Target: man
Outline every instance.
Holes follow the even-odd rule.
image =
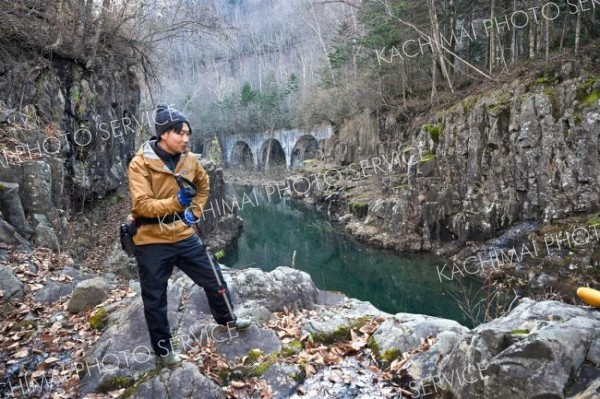
[[[167,314],[167,283],[175,265],[205,290],[213,316],[218,324],[244,329],[250,327],[250,321],[238,318],[233,314],[230,295],[217,262],[212,262],[200,237],[194,232],[193,225],[198,221],[209,195],[209,177],[194,154],[187,150],[191,129],[188,119],[180,112],[161,103],[157,108],[155,120],[156,137],[143,144],[129,165],[129,183],[132,205],[131,215],[135,220],[136,231],[134,236],[135,254],[139,271],[144,311],[154,352],[162,365],[173,368],[182,362],[181,357],[173,350]],[[195,184],[198,193],[179,187],[176,174]]]

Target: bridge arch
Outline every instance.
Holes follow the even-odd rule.
[[[319,142],[315,137],[309,134],[305,134],[298,139],[292,150],[291,155],[290,166],[292,169],[297,168],[303,166],[304,160],[311,159],[319,158],[321,154],[321,150]]]
[[[253,154],[249,144],[244,141],[238,140],[233,146],[230,157],[230,167],[234,168],[243,169],[252,169],[255,163]]]
[[[260,169],[268,171],[276,169],[281,169],[285,170],[287,165],[286,160],[286,155],[282,145],[279,140],[272,138],[268,138],[262,145],[260,155],[260,160],[259,167]]]

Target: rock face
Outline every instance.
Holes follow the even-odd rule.
[[[126,176],[126,166],[134,151],[135,135],[150,118],[139,110],[140,86],[132,60],[119,55],[113,50],[106,51],[97,44],[80,43],[83,32],[61,32],[61,30],[90,28],[92,22],[72,21],[65,24],[64,15],[49,5],[42,5],[38,10],[40,17],[35,30],[40,35],[25,28],[16,29],[12,38],[22,46],[7,46],[0,65],[0,129],[7,142],[0,152],[0,180],[19,185],[20,205],[13,201],[14,212],[4,218],[21,234],[32,235],[19,216],[19,206],[23,209],[27,218],[34,222],[34,215],[43,215],[48,220],[39,233],[38,245],[48,245],[48,228],[54,229],[59,238],[62,234],[62,220],[71,212],[80,212],[83,203],[103,198],[122,185]],[[15,26],[24,27],[30,23],[27,14],[11,13]],[[76,19],[80,15],[76,13],[69,16]]]
[[[260,349],[267,354],[280,350],[282,345],[272,330],[259,328],[257,319],[252,327],[246,331],[224,330],[215,324],[203,289],[197,286],[185,275],[178,272],[170,282],[168,290],[168,312],[172,335],[181,341],[180,349],[185,352],[189,347],[189,343],[212,341],[220,352],[227,358],[244,357],[250,349]],[[88,361],[108,365],[104,370],[111,370],[110,373],[96,371],[84,377],[82,388],[83,392],[93,392],[103,383],[117,375],[129,374],[132,370],[145,371],[155,368],[154,357],[147,356],[151,347],[143,310],[142,299],[137,295],[118,310],[111,308],[106,309],[110,314],[110,325],[87,356]],[[272,312],[282,310],[284,306],[290,309],[313,308],[317,300],[317,289],[307,273],[281,266],[268,274],[258,269],[247,269],[240,272],[223,267],[224,275],[232,294],[233,304],[237,315],[264,315],[267,321],[270,317]],[[141,361],[130,361],[137,358]],[[180,306],[184,301],[186,306]]]
[[[454,321],[414,314],[400,313],[392,315],[380,311],[368,303],[317,291],[307,274],[281,266],[268,274],[254,268],[238,271],[224,268],[224,275],[231,289],[236,313],[255,314],[269,321],[276,309],[314,309],[306,312],[299,326],[289,325],[285,328],[301,328],[301,335],[326,336],[347,333],[362,320],[382,320],[367,347],[384,359],[399,359],[402,355],[413,354],[403,359],[405,389],[413,397],[450,397],[459,399],[515,398],[522,399],[557,398],[596,398],[600,373],[600,313],[594,309],[551,301],[537,302],[525,299],[506,316],[470,330]],[[181,350],[187,356],[183,366],[174,370],[158,370],[149,349],[150,345],[140,297],[127,298],[104,308],[109,315],[109,325],[85,358],[91,370],[82,377],[81,393],[95,392],[119,379],[138,379],[130,395],[136,398],[225,398],[225,391],[200,371],[202,363],[214,361],[212,352],[198,358],[191,345],[196,339],[203,347],[213,340],[216,353],[234,364],[255,352],[275,355],[292,348],[272,330],[257,323],[245,331],[228,330],[213,323],[204,292],[181,273],[170,281],[168,292],[170,326]],[[295,364],[277,362],[267,365],[259,380],[269,384],[277,398],[386,398],[389,383],[368,367],[365,358],[349,357],[334,365],[324,364],[317,373],[300,383],[301,367]],[[416,350],[425,340],[432,342],[427,350]],[[333,396],[323,396],[323,384]]]
[[[237,271],[224,268],[225,277],[232,291],[235,311],[270,319],[273,311],[284,308],[312,309],[301,322],[302,335],[331,336],[354,327],[359,320],[383,319],[373,334],[369,347],[382,359],[398,359],[404,361],[403,388],[414,397],[449,397],[460,399],[518,398],[522,399],[557,398],[595,398],[600,370],[600,314],[595,309],[552,301],[540,302],[524,299],[508,315],[470,330],[453,321],[434,317],[403,313],[392,315],[380,311],[368,303],[332,294],[325,305],[326,295],[317,291],[307,274],[281,266],[268,274],[256,269]],[[106,307],[110,324],[85,359],[94,371],[83,376],[81,392],[94,392],[118,378],[128,378],[148,371],[145,378],[137,382],[131,397],[145,398],[174,397],[223,397],[224,391],[199,371],[197,362],[211,361],[188,352],[194,340],[204,346],[212,339],[216,353],[234,364],[256,351],[266,355],[279,353],[288,344],[270,329],[257,323],[246,331],[229,330],[214,324],[204,293],[181,273],[171,281],[168,292],[170,325],[181,351],[188,356],[182,367],[172,370],[153,370],[156,366],[150,346],[140,297],[132,297]],[[374,371],[366,369],[365,359],[350,357],[335,365],[324,365],[318,372],[301,383],[296,380],[303,371],[293,364],[272,363],[259,379],[270,385],[277,398],[388,397],[389,389]],[[322,396],[322,384],[327,384],[330,396]],[[422,351],[422,343],[428,340],[432,343],[428,349]]]
[[[344,164],[355,163],[350,170],[340,166],[346,182],[334,187],[312,184],[311,198],[323,208],[340,216],[350,213],[355,217],[346,225],[349,232],[374,245],[399,249],[430,250],[439,244],[453,240],[481,240],[493,237],[501,230],[518,221],[533,220],[549,221],[578,213],[598,210],[600,197],[600,175],[596,172],[600,166],[598,134],[600,127],[600,105],[596,94],[600,89],[600,79],[570,64],[561,70],[552,72],[546,78],[531,82],[516,81],[497,90],[478,96],[465,98],[454,106],[427,117],[426,124],[412,126],[389,113],[379,129],[366,129],[369,124],[363,121],[361,133],[351,134],[351,122],[326,147],[327,158]],[[357,185],[358,175],[351,169],[360,171],[361,180],[370,174],[373,186]],[[368,142],[356,142],[367,133],[372,137]]]
[[[440,390],[449,381],[456,398],[565,398],[578,394],[600,375],[600,371],[591,359],[595,359],[600,315],[596,310],[568,305],[555,301],[539,302],[526,299],[507,316],[479,326],[467,334],[449,351],[444,351],[445,356],[439,356],[437,348],[445,343],[439,340],[431,350],[420,354],[410,360],[409,371],[416,381],[411,387],[415,390],[430,392],[434,389]]]
[[[137,390],[132,397],[139,399],[162,399],[167,398],[195,399],[199,398],[214,399],[225,399],[226,396],[220,387],[199,372],[197,367],[189,363],[187,363],[172,371],[164,370],[151,380],[143,383]]]
[[[225,183],[223,176],[223,170],[217,167],[211,162],[201,159],[202,166],[206,171],[209,176],[210,182],[210,195],[205,207],[204,218],[202,225],[204,231],[208,238],[207,245],[214,251],[226,248],[235,238],[239,236],[241,223],[237,213],[237,208],[234,208],[232,213],[221,214],[218,209],[223,207],[222,202],[226,200]]]

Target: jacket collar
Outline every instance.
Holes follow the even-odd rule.
[[[156,153],[153,148],[152,143],[157,140],[149,140],[143,144],[139,151],[138,150],[138,155],[141,155],[146,165],[156,171],[172,174],[173,173],[164,163]],[[182,152],[180,160],[178,163],[177,168],[179,168],[185,156],[187,155],[188,151],[187,151],[183,153]]]

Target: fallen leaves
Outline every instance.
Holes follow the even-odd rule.
[[[29,349],[27,348],[23,348],[16,352],[13,356],[18,359],[22,359],[28,356],[29,354]]]

